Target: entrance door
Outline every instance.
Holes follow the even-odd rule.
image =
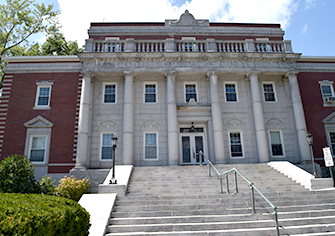
[[[195,164],[200,164],[200,156],[199,152],[200,150],[205,153],[204,137],[204,133],[182,133],[180,134],[180,138],[181,146],[180,144],[181,150],[181,163],[182,165]],[[205,163],[204,158],[202,155],[202,163]]]

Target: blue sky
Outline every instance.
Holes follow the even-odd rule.
[[[162,22],[166,19],[178,19],[181,14],[187,9],[197,19],[208,19],[212,22],[266,23],[280,23],[285,31],[285,40],[292,40],[293,49],[295,53],[303,53],[304,56],[335,56],[335,16],[334,12],[335,8],[335,0],[187,0],[124,0],[120,1],[112,0],[35,0],[39,3],[49,4],[53,3],[55,8],[61,11],[60,21],[63,26],[62,30],[67,40],[77,40],[81,46],[87,37],[87,30],[91,22],[125,22],[129,21],[138,22]],[[6,0],[0,0],[0,4],[4,4]],[[43,41],[42,37],[39,41]]]

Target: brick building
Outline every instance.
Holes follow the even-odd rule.
[[[333,109],[330,102],[323,103],[320,93],[323,84],[332,85],[324,89],[323,97],[333,97],[334,60],[322,58],[303,58],[300,53],[293,53],[290,40],[283,40],[284,33],[279,24],[212,23],[207,20],[197,20],[187,11],[177,20],[169,20],[159,23],[92,23],[89,29],[84,52],[76,56],[30,57],[16,57],[6,58],[7,65],[1,105],[0,128],[1,158],[14,153],[24,154],[30,157],[40,175],[48,173],[66,174],[73,166],[77,170],[111,168],[112,162],[111,136],[116,135],[118,140],[115,158],[117,164],[133,164],[137,166],[162,165],[181,165],[198,164],[200,149],[215,163],[244,163],[267,162],[271,160],[287,160],[294,163],[309,162],[311,157],[306,139],[307,130],[315,135],[315,149],[327,144],[331,146]]]

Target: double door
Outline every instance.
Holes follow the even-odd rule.
[[[189,165],[200,164],[200,158],[202,158],[202,163],[206,163],[204,158],[201,154],[200,156],[199,151],[201,151],[206,154],[206,152],[204,142],[204,133],[180,133],[180,147],[181,164],[184,165]]]

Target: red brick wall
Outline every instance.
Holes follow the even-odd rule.
[[[13,74],[11,89],[8,105],[3,143],[1,155],[1,159],[16,153],[20,154],[24,154],[25,141],[26,137],[26,129],[23,124],[39,115],[45,118],[54,124],[52,129],[51,136],[49,163],[68,163],[73,164],[73,166],[55,166],[49,167],[49,173],[63,173],[69,171],[74,165],[74,143],[77,117],[76,113],[78,94],[78,82],[80,78],[79,72],[74,73],[33,73]],[[47,110],[34,110],[35,101],[37,86],[36,81],[53,81],[50,104],[51,109]]]
[[[335,82],[335,73],[317,72],[302,72],[298,74],[298,79],[306,120],[308,132],[310,132],[313,136],[314,143],[313,147],[314,153],[315,158],[323,158],[322,148],[328,145],[326,139],[324,125],[322,120],[335,111],[335,107],[323,107],[323,101],[319,81],[327,80]],[[322,160],[318,162],[323,165],[325,164]]]

